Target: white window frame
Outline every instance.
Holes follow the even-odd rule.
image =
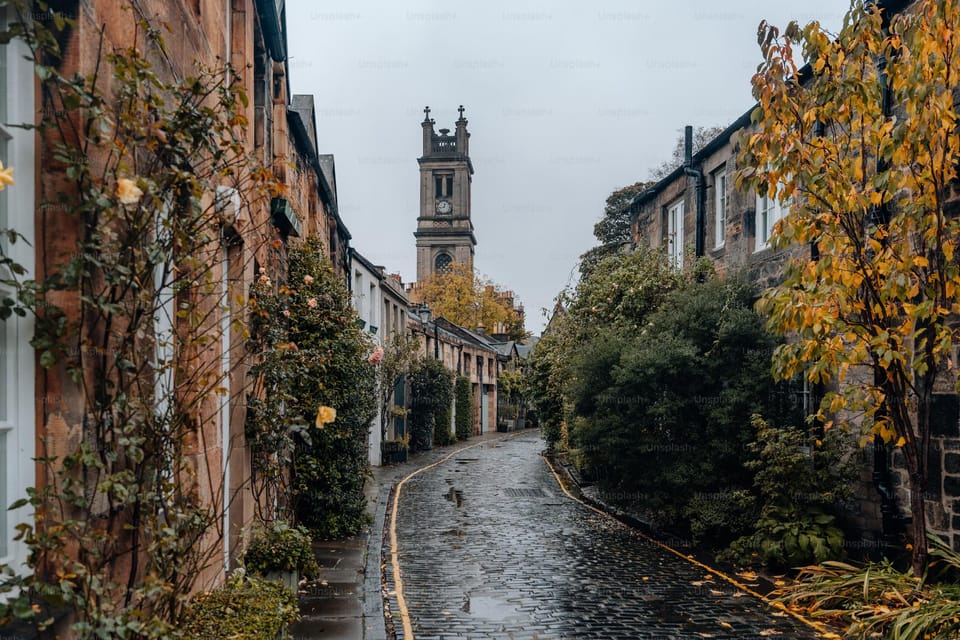
[[[0,520],[0,532],[5,550],[0,555],[0,562],[19,572],[26,572],[27,548],[22,542],[14,540],[16,524],[32,520],[32,510],[26,506],[13,511],[6,510],[11,503],[26,496],[26,489],[36,485],[37,476],[35,463],[36,409],[34,352],[28,343],[34,332],[31,317],[14,316],[0,324],[6,356],[0,379],[6,399],[6,417],[0,425],[4,440],[4,459],[0,459],[0,473],[4,474],[5,495],[0,496],[0,506],[5,514]],[[32,65],[26,58],[31,53],[19,39],[5,45],[5,64],[0,71],[0,99],[5,100],[6,118],[0,124],[0,133],[6,142],[4,166],[14,167],[15,184],[8,187],[0,194],[7,212],[6,226],[17,230],[26,239],[4,247],[10,257],[27,270],[20,278],[28,279],[34,277],[35,152],[33,131],[4,126],[8,123],[35,122],[36,110],[34,103],[35,73]],[[0,28],[4,27],[9,14],[0,9]],[[13,295],[14,291],[6,289],[4,295]]]
[[[714,228],[715,232],[714,243],[714,248],[719,249],[725,245],[725,231],[727,208],[727,189],[726,168],[724,166],[714,172],[715,203],[714,220]]]
[[[222,508],[221,515],[223,531],[222,544],[222,558],[224,575],[228,574],[231,568],[231,545],[230,508],[233,500],[231,475],[230,471],[232,448],[230,405],[231,397],[231,376],[232,364],[231,353],[232,303],[230,284],[230,256],[229,243],[225,233],[226,227],[236,224],[240,219],[241,214],[240,197],[237,189],[227,186],[218,186],[215,195],[217,212],[222,222],[220,242],[220,328],[221,366],[219,387],[220,391],[218,406],[221,446],[221,476]]]
[[[755,238],[756,242],[755,253],[770,248],[770,240],[775,224],[788,213],[790,208],[790,199],[781,202],[776,196],[772,197],[765,192],[757,194],[756,203],[755,228]]]
[[[684,229],[683,220],[685,213],[685,201],[681,199],[667,206],[667,251],[671,264],[678,269],[683,269],[684,249]]]

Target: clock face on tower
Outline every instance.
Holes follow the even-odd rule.
[[[440,214],[448,214],[452,212],[452,204],[447,200],[438,200],[436,203],[436,212]]]

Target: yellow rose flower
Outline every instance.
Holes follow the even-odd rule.
[[[9,167],[5,169],[2,162],[0,162],[0,192],[4,189],[6,185],[14,185],[13,172],[13,168]]]
[[[143,191],[138,187],[135,181],[127,178],[119,178],[117,182],[117,196],[120,202],[125,205],[129,205],[136,204],[143,195]]]
[[[321,405],[318,409],[315,424],[316,427],[321,429],[327,424],[333,422],[336,418],[336,410],[332,407]]]

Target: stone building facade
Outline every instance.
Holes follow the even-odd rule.
[[[499,374],[503,367],[502,362],[503,358],[492,343],[481,335],[441,318],[434,319],[425,307],[411,308],[409,319],[409,328],[413,335],[419,339],[421,344],[420,357],[434,358],[442,361],[445,367],[452,372],[466,377],[471,381],[473,400],[473,435],[480,435],[495,429],[497,420],[497,394]],[[454,428],[451,422],[451,433]]]
[[[385,349],[396,336],[406,333],[409,302],[399,275],[386,273],[384,267],[375,265],[352,247],[350,251],[350,288],[354,308],[363,324],[363,329],[369,336],[372,343]],[[381,462],[381,443],[386,439],[393,439],[392,432],[403,432],[404,424],[403,417],[398,415],[399,423],[380,414],[381,408],[378,401],[378,413],[371,421],[368,440],[368,459],[371,465],[379,466]],[[404,408],[404,391],[402,382],[395,387],[392,407]],[[381,427],[384,422],[389,423],[385,438]]]
[[[54,10],[76,22],[63,35],[64,58],[60,67],[65,76],[92,73],[103,51],[138,45],[162,78],[189,76],[198,62],[212,69],[231,64],[224,72],[243,85],[251,99],[241,112],[245,119],[242,138],[245,151],[258,157],[284,184],[283,192],[264,203],[225,188],[204,196],[222,209],[222,228],[213,230],[220,238],[210,271],[210,285],[198,302],[211,310],[209,321],[224,329],[202,355],[221,379],[222,399],[205,404],[188,450],[197,496],[219,514],[218,533],[203,539],[213,559],[197,577],[195,588],[206,589],[220,583],[234,566],[255,512],[249,484],[251,465],[244,434],[250,368],[241,323],[245,312],[244,301],[257,277],[267,273],[276,284],[282,281],[287,248],[309,234],[320,235],[339,272],[346,278],[350,236],[337,211],[333,158],[317,154],[316,115],[310,96],[291,96],[286,45],[284,1],[236,0],[218,3],[141,0],[129,6],[107,0],[65,0],[32,19],[54,21]],[[28,342],[34,330],[29,318],[3,323],[0,333],[0,396],[0,500],[5,506],[24,495],[26,488],[48,483],[46,468],[30,462],[37,455],[59,456],[76,448],[85,437],[87,400],[62,366],[43,370]],[[31,243],[17,243],[14,256],[26,269],[26,277],[41,280],[52,275],[84,233],[78,217],[67,217],[61,208],[40,204],[59,201],[67,181],[54,159],[53,142],[35,133],[1,125],[0,130],[0,161],[16,168],[16,185],[0,194],[0,226],[18,229]],[[39,114],[52,109],[18,40],[0,44],[0,122],[36,123]],[[32,517],[27,510],[5,511],[0,516],[0,562],[25,572],[26,548],[14,539],[14,525]],[[146,44],[134,21],[143,20],[159,30],[173,24],[163,53]],[[72,320],[82,323],[76,296],[63,292],[56,301]],[[0,21],[14,20],[12,9],[0,9]],[[118,565],[130,566],[133,559],[120,555]],[[90,354],[76,354],[82,368]]]
[[[787,205],[769,202],[766,197],[734,187],[736,172],[741,168],[738,164],[739,142],[751,132],[750,109],[695,153],[689,150],[684,164],[635,197],[630,205],[632,238],[635,245],[662,249],[669,260],[679,267],[689,267],[696,259],[709,259],[718,272],[727,276],[743,277],[763,288],[776,283],[787,260],[792,257],[810,257],[809,247],[794,247],[788,250],[773,250],[767,243],[773,226],[787,211]],[[869,549],[882,537],[884,530],[898,527],[897,523],[883,523],[881,491],[886,492],[902,480],[881,464],[890,453],[882,450],[879,464],[874,464],[874,450],[864,449],[858,486],[855,491],[858,498],[851,507],[848,520],[865,538],[857,543]],[[804,415],[814,413],[818,392],[805,382],[798,384],[800,390],[796,401]],[[909,501],[900,501],[901,511],[906,514]]]
[[[653,248],[662,248],[672,262],[680,268],[697,258],[709,258],[720,273],[744,275],[762,287],[778,282],[786,260],[793,257],[811,258],[811,247],[796,246],[786,250],[773,250],[766,245],[774,224],[789,210],[789,204],[775,202],[763,196],[734,187],[740,141],[751,134],[750,109],[700,150],[686,153],[685,163],[639,195],[630,204],[633,243]],[[910,513],[909,481],[899,449],[877,442],[861,449],[860,474],[847,517],[848,524],[863,536],[849,543],[861,551],[876,550],[906,531]],[[953,379],[943,378],[935,391],[931,418],[932,436],[924,498],[928,529],[960,550],[960,398],[953,387]],[[805,382],[799,400],[806,414],[812,412],[818,393]],[[880,7],[891,12],[909,10],[909,0],[880,0]],[[851,378],[873,374],[865,367],[850,373]],[[952,197],[960,201],[960,188],[954,186]]]

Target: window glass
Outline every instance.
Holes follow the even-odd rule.
[[[0,95],[0,160],[5,168],[9,166],[8,151],[8,141],[10,137],[7,127],[7,97],[8,93],[6,89],[8,85],[7,70],[7,45],[0,45],[0,86],[5,88]],[[9,226],[7,210],[7,190],[2,190],[0,194],[0,229],[5,229]],[[5,21],[0,8],[0,29],[4,29]],[[2,248],[6,249],[6,240],[3,240]]]
[[[446,253],[442,253],[437,256],[435,263],[435,272],[444,272],[449,270],[449,268],[453,261],[451,256]]]
[[[715,213],[715,247],[719,247],[723,245],[725,241],[725,231],[727,200],[726,187],[726,177],[723,169],[720,169],[715,175],[714,183],[716,208]]]
[[[8,431],[4,430],[0,430],[0,469],[0,498],[3,502],[0,505],[0,558],[6,557],[9,553],[8,534],[8,514],[7,510],[11,502],[7,486],[7,470],[9,467],[7,463],[7,437]]]
[[[9,493],[7,482],[8,471],[11,467],[11,462],[8,458],[8,435],[10,431],[8,404],[8,389],[12,380],[10,375],[9,366],[11,359],[8,348],[7,332],[9,328],[6,321],[0,321],[0,558],[7,556],[9,552],[8,507],[13,502],[13,498]],[[5,298],[4,292],[0,291],[0,299]]]
[[[672,264],[680,270],[683,266],[683,247],[684,233],[683,228],[684,204],[681,200],[668,208],[668,254]]]

